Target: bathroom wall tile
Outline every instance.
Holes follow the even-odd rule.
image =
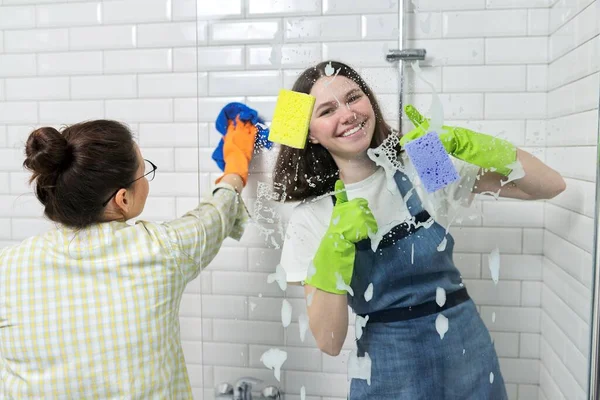
[[[543,254],[543,229],[533,229],[523,229],[523,254]]]
[[[244,68],[244,46],[212,46],[210,47],[188,48],[178,48],[174,49],[173,54],[174,63],[173,67],[175,72],[190,71],[206,71],[215,70],[219,71],[224,69],[229,70],[238,70]]]
[[[104,105],[102,100],[86,100],[84,101],[49,101],[39,102],[39,117],[41,121],[60,124],[69,124],[78,122],[85,120],[99,118],[104,118]]]
[[[278,15],[295,14],[309,15],[316,14],[321,14],[321,0],[247,0],[248,2],[247,8],[248,16],[258,16],[278,14]]]
[[[285,350],[287,354],[284,370],[305,371],[320,371],[322,363],[321,360],[321,351],[317,348],[302,348],[287,346],[286,345]],[[249,356],[250,362],[250,366],[258,368],[265,367],[260,357],[271,348],[271,346],[257,345],[250,345],[250,352]]]
[[[23,169],[22,165],[23,159],[23,149],[14,149],[0,148],[0,169],[4,171],[22,171]]]
[[[317,395],[337,397],[343,397],[347,395],[348,382],[345,374],[334,374],[330,373],[326,374],[316,372],[284,371],[286,382],[286,389],[295,392],[300,392],[300,388],[305,385],[306,395]]]
[[[208,128],[207,124],[185,123],[142,123],[139,127],[139,141],[142,146],[147,147],[195,147],[199,146],[204,147],[208,145]]]
[[[406,15],[407,37],[410,39],[426,39],[441,38],[443,33],[442,24],[443,20],[442,18],[443,14],[440,12],[417,12],[415,13],[407,13]],[[398,22],[396,22],[394,26],[398,27]]]
[[[101,51],[72,51],[68,52],[48,53],[39,54],[37,58],[37,73],[40,75],[77,75],[98,74],[102,72],[103,66],[103,55]],[[35,71],[36,67],[35,55],[32,55],[34,60],[21,62],[15,62],[15,64],[21,64],[25,71],[32,69]],[[0,74],[2,74],[2,56],[0,54]]]
[[[74,76],[70,78],[71,99],[95,99],[118,98],[133,98],[137,97],[137,80],[136,76],[132,74],[126,75],[106,75],[84,76]]]
[[[566,55],[554,60],[549,66],[549,87],[553,89],[578,80],[600,70],[600,35],[578,47]]]
[[[540,354],[540,344],[541,334],[521,333],[519,341],[519,352],[522,357],[529,358],[539,358]],[[542,321],[544,318],[542,316]]]
[[[184,196],[195,197],[194,208],[198,203],[198,192],[205,193],[210,187],[210,182],[208,178],[208,174],[206,174],[190,173],[176,172],[178,173],[164,173],[156,174],[155,178],[152,182],[152,194],[160,196]]]
[[[544,210],[543,203],[539,202],[484,202],[483,207],[483,222],[485,226],[521,227],[539,228],[543,227],[544,222]]]
[[[195,172],[199,169],[205,172],[220,173],[221,171],[212,159],[213,149],[204,148],[200,149],[194,148],[187,148],[183,149],[175,149],[177,161],[175,167],[177,171],[188,172]]]
[[[575,379],[573,375],[562,361],[544,339],[542,337],[541,344],[541,357],[542,365],[548,365],[550,374],[550,378],[554,382],[551,384],[544,382],[545,386],[550,386],[554,392],[549,392],[554,396],[558,393],[568,393],[581,398],[585,398],[586,395],[584,391]]]
[[[69,49],[69,35],[67,29],[38,29],[36,30],[6,30],[4,33],[4,52],[38,52],[61,51]]]
[[[547,258],[544,258],[544,273],[543,282],[547,288],[551,290],[554,294],[573,310],[573,313],[580,317],[585,323],[589,324],[589,318],[591,311],[591,300],[592,292],[576,279],[557,265]]]
[[[548,117],[558,117],[579,112],[591,110],[598,107],[598,98],[597,93],[593,90],[594,86],[600,84],[600,74],[596,73],[587,77],[569,84],[561,87],[548,93]]]
[[[443,79],[444,83],[443,92],[511,92],[524,91],[526,87],[527,70],[525,66],[513,66],[499,67],[487,66],[467,66],[455,67],[447,66],[443,68]]]
[[[522,230],[515,228],[509,228],[465,227],[458,230],[453,233],[456,243],[455,251],[490,253],[494,248],[498,247],[502,253],[521,253],[522,239],[521,241]]]
[[[512,281],[502,280],[495,284],[491,279],[487,280],[473,280],[465,279],[463,281],[475,303],[481,306],[485,305],[500,306],[519,306],[521,303],[521,283],[517,281]]]
[[[223,342],[249,344],[263,344],[273,346],[281,346],[283,343],[283,327],[280,322],[251,321],[215,319],[213,321],[214,337]]]
[[[443,37],[483,37],[506,36],[514,36],[525,35],[527,32],[527,10],[487,10],[485,11],[471,11],[445,12],[443,16]]]
[[[35,196],[31,195],[0,195],[0,217],[12,218],[26,217],[31,218],[42,217],[43,213],[43,206]],[[0,184],[2,184],[2,190],[8,193],[9,183],[9,174],[4,172],[0,178]]]
[[[429,65],[473,65],[484,64],[484,59],[485,55],[484,48],[484,39],[480,38],[474,38],[470,39],[430,39],[408,40],[408,46],[411,48],[422,48],[426,49],[427,53],[426,59],[420,64]]]
[[[588,335],[588,325],[568,307],[563,300],[558,297],[548,286],[544,286],[542,290],[542,308],[574,344],[581,350],[587,345]]]
[[[521,305],[525,307],[541,307],[541,298],[542,282],[523,282],[522,285],[521,301]]]
[[[587,287],[589,287],[590,283],[585,275],[585,267],[591,260],[591,255],[580,248],[553,233],[546,230],[544,233],[544,256],[546,257]]]
[[[473,10],[484,9],[486,4],[486,0],[464,0],[452,2],[441,2],[437,0],[415,0],[408,3],[408,10],[416,10],[420,12],[425,11],[435,11],[458,10]]]
[[[527,34],[530,36],[547,35],[549,34],[549,30],[550,10],[542,8],[543,9],[529,9],[527,18]]]
[[[211,19],[217,17],[222,17],[241,16],[243,12],[243,0],[223,0],[218,2],[198,2],[198,5],[193,5],[197,12],[198,19]]]
[[[171,1],[167,0],[106,0],[102,2],[102,16],[104,24],[139,23],[161,21],[166,21],[171,19]]]
[[[28,123],[37,122],[38,118],[37,105],[35,102],[0,102],[0,114],[4,123]]]
[[[565,180],[568,190],[548,202],[552,203],[567,209],[593,218],[594,213],[595,193],[595,186],[594,182],[588,181],[584,181],[575,179],[565,178]]]
[[[384,13],[396,14],[398,10],[398,0],[374,0],[367,2],[360,0],[323,0],[323,14],[350,14],[373,13],[379,12]]]
[[[582,215],[551,204],[545,204],[545,213],[547,217],[545,227],[550,231],[566,239],[570,242],[592,254],[593,249],[593,218]]]
[[[111,73],[152,72],[163,72],[172,70],[172,49],[136,49],[134,50],[110,50],[104,52],[103,64],[105,73]]]
[[[34,28],[36,23],[35,14],[35,7],[31,6],[2,6],[2,11],[0,14],[0,29],[13,29]]]
[[[352,40],[358,40],[361,36],[361,17],[357,15],[341,16],[305,17],[293,17],[285,18],[283,22],[284,37],[286,41],[290,42],[303,41],[317,41]]]
[[[166,197],[155,197],[150,195],[147,199],[144,211],[135,219],[137,220],[169,221],[176,218],[175,211],[175,199]],[[144,156],[154,160],[155,157],[151,155],[147,156],[144,151]]]
[[[21,218],[17,219],[12,219],[10,226],[10,231],[12,239],[20,240],[24,240],[32,236],[39,235],[50,230],[55,229],[55,224],[47,219],[45,218]],[[6,232],[7,230],[0,227],[0,232]]]
[[[537,307],[532,307],[528,308],[522,307],[510,307],[488,306],[482,306],[480,314],[484,322],[488,328],[493,331],[508,332],[523,332],[536,333],[540,332],[540,320],[541,310]]]
[[[173,172],[175,169],[174,149],[170,148],[148,148],[140,147],[144,158],[151,160],[158,166],[160,166],[161,172]]]
[[[509,9],[518,8],[535,8],[537,7],[542,8],[550,6],[551,0],[486,0],[486,8],[490,9],[503,8]]]
[[[321,45],[317,43],[307,43],[303,44],[291,44],[267,46],[258,45],[256,46],[246,46],[246,64],[248,69],[263,69],[284,68],[303,67],[307,65],[313,65],[321,61],[322,57],[321,52]],[[275,92],[271,91],[269,94]]]
[[[129,100],[105,100],[106,110],[106,117],[129,122],[169,122],[173,120],[173,101],[169,99],[133,99]]]
[[[548,65],[527,65],[527,91],[534,92],[546,92],[548,89]]]
[[[498,357],[518,357],[519,353],[519,334],[510,332],[491,332],[492,340],[497,353]]]
[[[483,118],[484,104],[483,105],[484,95],[479,93],[444,93],[438,95],[443,107],[445,118],[456,120],[459,119],[479,119]],[[407,95],[408,102],[420,110],[427,109],[431,103],[431,94],[427,93],[417,93]]]
[[[54,27],[77,26],[91,26],[101,24],[103,15],[101,2],[97,1],[80,3],[65,4],[40,5],[35,8],[35,15],[37,27]]]
[[[343,60],[347,63],[355,67],[389,66],[389,63],[384,59],[389,50],[397,47],[397,42],[385,41],[374,41],[370,42],[323,42],[323,59]]]
[[[69,99],[69,77],[55,77],[51,78],[41,77],[39,78],[9,78],[5,80],[6,99],[10,101],[13,100],[54,100]]]
[[[36,54],[0,54],[0,74],[5,77],[30,76],[36,74]]]
[[[189,97],[206,96],[208,93],[207,73],[199,73],[187,72],[185,73],[173,73],[141,74],[138,75],[138,93],[140,97],[149,98],[178,97]]]
[[[539,364],[538,360],[528,359],[504,358],[500,358],[499,362],[503,377],[508,382],[531,384],[537,383],[539,375]]]
[[[540,370],[540,389],[538,393],[539,397],[539,400],[548,400],[552,398],[558,396],[560,399],[560,396],[564,397],[564,396],[554,380],[550,375],[546,367],[547,366],[553,368],[553,362],[547,360],[547,358],[539,362],[541,363]],[[545,394],[548,393],[548,395]]]
[[[499,280],[541,281],[542,277],[542,257],[537,255],[507,254],[500,249],[500,261]],[[491,279],[491,274],[489,268],[489,253],[482,256],[482,279]]]
[[[209,39],[210,43],[218,44],[233,43],[238,43],[269,42],[277,40],[282,40],[281,23],[279,20],[250,20],[246,21],[221,21],[213,23],[209,26]]]
[[[547,37],[519,37],[517,38],[492,38],[486,39],[486,64],[544,64],[548,62],[547,41]]]
[[[207,24],[204,22],[199,22],[200,26],[197,27],[195,22],[181,22],[177,23],[161,23],[141,24],[137,26],[137,47],[186,47],[190,46],[194,47],[201,44],[205,43],[206,39],[206,28]]]
[[[364,15],[361,17],[362,37],[365,40],[393,40],[397,38],[399,33],[398,30],[398,18],[396,14],[374,14],[372,15]]]
[[[515,118],[546,118],[546,113],[547,97],[545,93],[526,93],[504,94],[495,94],[489,93],[485,95],[485,117],[494,119]]]
[[[116,25],[112,26],[104,26],[78,27],[69,29],[69,50],[87,50],[108,49],[131,48],[136,47],[136,27],[132,25]]]

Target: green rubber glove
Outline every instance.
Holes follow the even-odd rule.
[[[369,237],[369,232],[377,233],[377,224],[366,199],[358,198],[348,201],[344,185],[340,179],[335,183],[336,203],[334,207],[329,227],[321,242],[313,260],[314,269],[310,269],[305,283],[324,291],[337,294],[346,294],[352,278],[355,256],[355,243]]]
[[[506,166],[516,161],[516,148],[508,141],[472,131],[465,128],[446,126],[442,126],[442,132],[438,132],[441,141],[445,148],[447,153],[459,159],[486,169],[492,169],[505,176],[509,175],[512,170]],[[405,110],[407,116],[415,126],[415,129],[402,136],[400,143],[402,146],[408,142],[418,138],[424,134],[428,133],[429,123],[413,105],[406,105]]]

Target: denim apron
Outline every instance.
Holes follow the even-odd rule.
[[[355,313],[370,318],[357,342],[357,355],[362,358],[367,352],[372,362],[370,386],[364,379],[352,379],[349,400],[423,400],[508,399],[491,337],[461,282],[461,276],[452,259],[454,240],[444,227],[433,221],[423,207],[407,176],[399,171],[393,176],[401,194],[407,201],[408,210],[419,224],[400,224],[385,235],[374,253],[369,238],[357,243],[354,269],[351,285],[355,296],[348,295],[348,302]],[[436,319],[440,313],[448,319],[448,330],[442,339],[436,328]],[[441,308],[435,303],[437,287],[443,288],[448,296],[447,304]],[[372,283],[372,298],[366,302],[364,293]],[[446,246],[438,252],[438,246],[446,238]]]

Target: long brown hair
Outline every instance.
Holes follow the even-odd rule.
[[[24,167],[33,172],[29,183],[35,183],[34,193],[44,207],[44,214],[51,220],[72,228],[82,228],[102,220],[104,209],[103,202],[115,189],[128,187],[138,169],[139,165],[132,133],[124,124],[110,120],[94,120],[68,126],[60,132],[53,127],[42,127],[35,130],[30,134],[26,142]]]
[[[304,150],[281,145],[277,158],[273,173],[274,191],[280,196],[282,201],[297,201],[324,194],[333,191],[335,182],[338,178],[339,170],[331,154],[320,144],[313,144],[307,139]],[[375,116],[375,126],[370,148],[374,148],[378,146],[392,133],[392,129],[385,121],[380,107],[373,92],[361,76],[351,67],[343,63],[335,61],[325,61],[305,70],[297,79],[292,87],[293,91],[309,94],[317,80],[327,75],[325,69],[329,64],[339,75],[354,81],[370,100]]]

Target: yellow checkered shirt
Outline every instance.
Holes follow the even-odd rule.
[[[228,184],[218,184],[211,196],[201,202],[197,208],[180,218],[167,223],[138,222],[133,225],[122,222],[110,222],[97,224],[78,232],[62,227],[0,251],[0,399],[62,398],[67,399],[190,399],[192,395],[180,339],[179,306],[184,289],[216,255],[225,237],[240,239],[248,218],[247,210],[238,194]]]

